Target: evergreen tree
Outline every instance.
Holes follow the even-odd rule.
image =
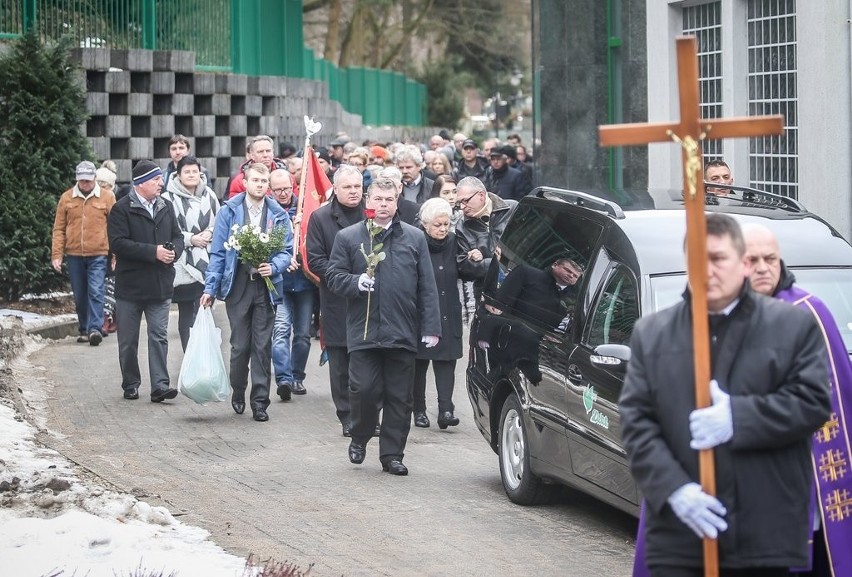
[[[0,57],[0,182],[0,281],[0,296],[8,300],[18,300],[25,293],[42,293],[66,286],[66,279],[54,271],[50,265],[52,227],[58,196],[74,183],[74,169],[81,160],[92,159],[93,155],[81,127],[88,117],[85,100],[85,90],[79,79],[78,67],[70,61],[70,39],[43,45],[35,32],[31,31],[12,43],[11,48]]]
[[[446,61],[437,61],[425,64],[418,80],[426,86],[427,96],[427,125],[445,127],[456,129],[464,111],[464,104],[459,79],[448,73],[450,64]]]

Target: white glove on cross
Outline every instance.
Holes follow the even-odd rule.
[[[371,277],[365,273],[362,273],[358,280],[358,289],[363,292],[372,292],[374,289],[375,279]]]
[[[685,484],[669,496],[667,500],[672,509],[679,519],[685,524],[700,538],[717,538],[718,533],[726,530],[728,526],[723,516],[727,514],[726,509],[718,499],[704,492],[699,484],[693,482]]]
[[[733,435],[732,411],[729,394],[722,391],[716,380],[710,380],[710,392],[713,406],[692,411],[689,418],[692,438],[690,445],[692,449],[699,450],[709,449],[730,441]]]

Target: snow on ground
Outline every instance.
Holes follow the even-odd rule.
[[[0,563],[2,575],[18,577],[66,576],[110,577],[136,575],[174,575],[178,577],[236,577],[245,575],[245,559],[228,554],[209,540],[207,531],[180,523],[163,507],[154,507],[129,495],[117,493],[81,480],[75,474],[70,463],[56,452],[39,446],[34,439],[35,430],[8,405],[0,401]]]

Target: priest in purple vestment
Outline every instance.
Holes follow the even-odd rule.
[[[743,227],[747,250],[747,257],[751,264],[750,282],[755,292],[774,297],[810,311],[819,325],[826,342],[830,383],[832,391],[832,412],[830,420],[813,435],[813,471],[815,482],[812,497],[813,538],[811,568],[791,569],[791,574],[801,577],[812,575],[816,577],[840,577],[852,574],[852,475],[849,421],[852,416],[852,367],[846,347],[834,318],[821,300],[795,284],[795,277],[784,265],[777,240],[771,230],[761,225],[752,224]]]

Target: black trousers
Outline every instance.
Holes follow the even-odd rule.
[[[413,411],[418,412],[426,412],[426,386],[428,366],[432,363],[437,392],[439,414],[447,411],[454,412],[453,395],[456,360],[440,360],[416,359],[415,366]]]
[[[727,569],[721,568],[719,572],[719,577],[788,577],[788,568],[759,568],[737,569]],[[704,577],[704,570],[700,568],[660,566],[650,567],[651,577]]]
[[[350,421],[349,366],[350,364],[348,351],[346,347],[326,346],[326,352],[328,356],[329,378],[332,399],[336,409],[336,414],[342,425]]]
[[[259,275],[252,281],[238,270],[236,274],[232,290],[226,299],[226,309],[231,330],[230,383],[235,396],[244,396],[249,376],[249,365],[251,376],[250,406],[253,411],[259,409],[266,409],[270,403],[269,396],[271,373],[271,342],[274,320],[274,312],[267,287]]]
[[[378,419],[380,405],[382,409],[381,433],[379,443],[380,460],[383,464],[395,459],[402,459],[410,428],[415,357],[415,353],[401,349],[367,349],[350,352],[349,365],[349,382],[353,441],[366,445],[373,436]]]

